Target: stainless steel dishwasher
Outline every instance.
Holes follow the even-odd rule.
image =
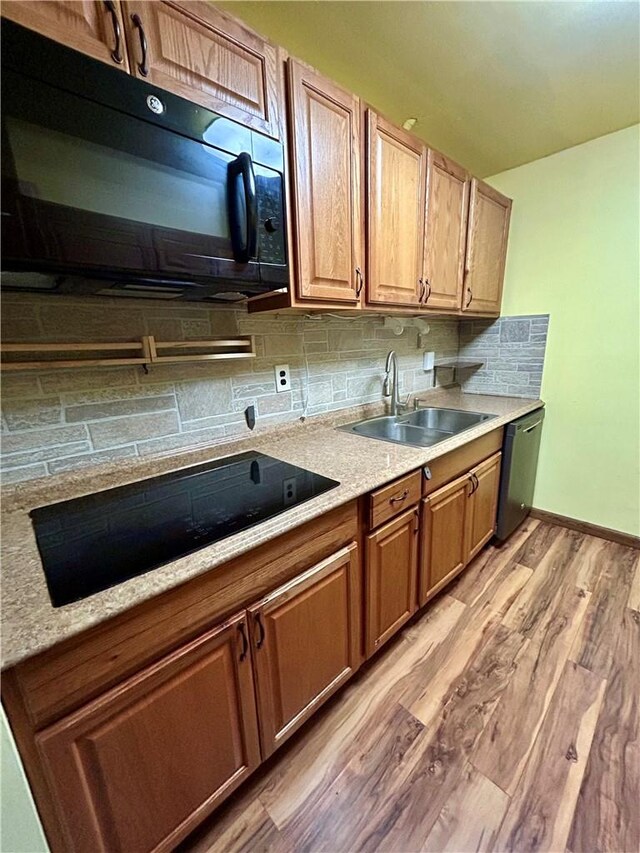
[[[496,538],[501,541],[505,541],[529,513],[532,506],[542,428],[545,413],[544,408],[540,408],[512,422],[505,429],[501,475],[499,491]]]

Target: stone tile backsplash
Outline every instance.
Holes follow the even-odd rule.
[[[255,405],[258,429],[329,411],[381,400],[385,358],[391,348],[398,353],[402,394],[432,388],[433,374],[422,369],[422,351],[429,348],[440,358],[458,353],[458,322],[454,319],[430,319],[430,331],[419,348],[417,328],[407,328],[400,337],[384,327],[382,317],[250,315],[244,309],[204,308],[193,305],[157,303],[120,304],[108,299],[87,300],[6,294],[2,306],[2,332],[4,342],[104,341],[131,340],[143,334],[153,334],[160,340],[202,339],[212,335],[255,334],[257,357],[249,361],[208,362],[150,366],[148,376],[140,366],[5,373],[2,377],[2,482],[9,483],[117,459],[161,453],[205,443],[216,443],[249,433],[243,414],[246,406]],[[290,365],[292,391],[275,392],[274,366],[280,362]]]
[[[463,358],[477,358],[485,363],[481,369],[463,374],[461,384],[464,391],[470,393],[480,393],[531,398],[538,398],[540,393],[549,321],[549,315],[533,315],[524,317],[502,317],[496,320],[473,320],[460,322],[459,356]]]
[[[381,400],[385,358],[391,348],[398,354],[402,394],[431,389],[434,375],[422,369],[423,351],[435,351],[437,358],[480,355],[488,360],[486,367],[471,375],[460,374],[466,391],[538,397],[548,317],[502,318],[495,322],[429,318],[430,332],[419,340],[418,329],[409,327],[398,337],[377,316],[301,315],[250,315],[241,308],[205,308],[190,304],[143,303],[123,305],[110,300],[7,294],[2,299],[2,333],[4,342],[105,341],[131,340],[143,334],[153,334],[160,340],[202,339],[213,335],[254,334],[257,357],[251,361],[207,362],[151,366],[147,375],[140,366],[7,373],[2,375],[2,482],[10,483],[113,460],[168,452],[205,443],[216,443],[249,434],[244,418],[245,407],[255,405],[259,430],[308,416]],[[275,393],[274,365],[290,364],[292,391]],[[438,384],[451,381],[450,370],[437,371]]]

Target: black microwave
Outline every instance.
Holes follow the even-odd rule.
[[[282,143],[5,20],[2,25],[2,285],[3,289],[203,301],[228,301],[289,286]]]

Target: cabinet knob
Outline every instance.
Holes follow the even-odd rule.
[[[264,226],[265,230],[269,233],[274,233],[280,229],[280,223],[278,219],[274,217],[268,217],[264,222]]]

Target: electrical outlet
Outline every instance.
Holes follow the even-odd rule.
[[[276,391],[278,392],[291,391],[290,369],[288,364],[284,364],[282,365],[276,365],[274,369],[275,371]]]
[[[297,482],[295,477],[291,477],[283,480],[283,502],[285,506],[288,506],[295,502],[297,497]]]
[[[435,352],[424,352],[423,357],[423,370],[428,371],[434,370],[435,356]]]

